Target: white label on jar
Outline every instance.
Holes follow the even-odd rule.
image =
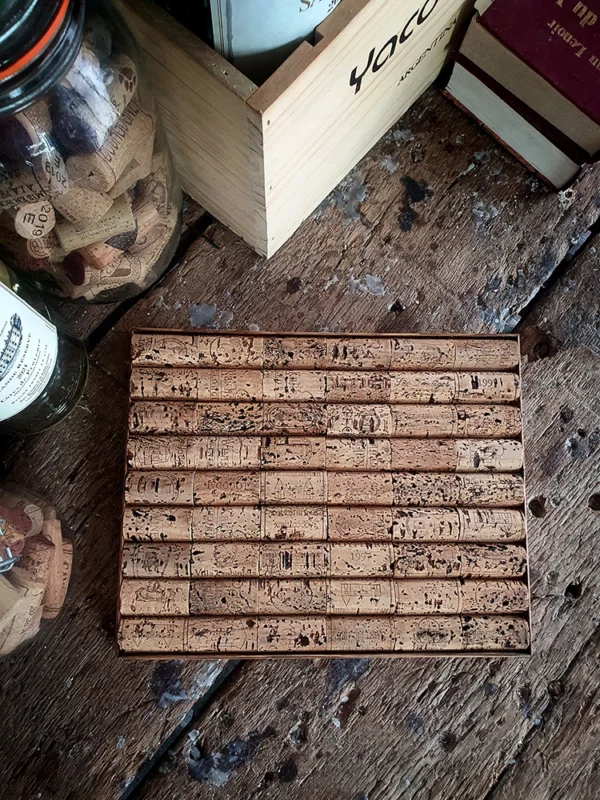
[[[56,327],[38,313],[6,286],[0,283],[0,422],[18,414],[34,402],[44,391],[54,371],[58,352],[58,339]]]

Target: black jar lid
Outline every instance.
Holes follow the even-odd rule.
[[[15,113],[29,105],[53,86],[70,67],[78,51],[82,37],[85,0],[0,0],[0,115]]]

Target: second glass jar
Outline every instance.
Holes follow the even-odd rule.
[[[136,44],[125,23],[109,2],[88,2],[85,11],[73,0],[67,4],[70,15],[61,24],[71,26],[71,37],[77,40],[65,69],[39,97],[26,85],[17,101],[0,87],[0,249],[10,253],[17,268],[27,271],[38,284],[58,295],[75,301],[106,302],[122,300],[146,289],[165,271],[176,249],[181,225],[181,195],[166,141],[158,119],[155,102],[142,70]],[[36,67],[41,74],[56,63],[40,59]],[[11,78],[13,85],[19,80],[18,70]]]

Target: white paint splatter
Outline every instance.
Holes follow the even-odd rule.
[[[332,286],[338,283],[339,282],[339,278],[334,274],[329,278],[323,286],[323,291],[327,291]]]
[[[260,327],[258,324],[254,323],[249,323],[251,324],[248,324],[247,328],[249,331],[256,332],[260,331]]]
[[[575,193],[573,189],[565,189],[557,193],[557,198],[562,211],[565,212],[569,210],[573,204],[575,200]]]
[[[389,156],[384,156],[380,161],[380,165],[385,169],[391,174],[395,173],[399,168],[399,164],[395,161]]]
[[[402,130],[394,130],[392,134],[393,139],[398,142],[409,142],[414,140],[414,135],[410,129],[404,129]]]
[[[384,284],[379,277],[368,274],[361,280],[351,276],[349,277],[348,282],[350,288],[354,291],[362,293],[368,293],[380,297],[384,296],[386,292]]]
[[[116,745],[117,749],[121,750],[125,746],[126,740],[127,739],[123,736],[119,736],[116,741]]]

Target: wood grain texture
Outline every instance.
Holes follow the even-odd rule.
[[[152,642],[160,640],[161,653],[176,641],[176,653],[223,652],[260,655],[301,651],[334,652],[345,641],[355,650],[402,650],[502,649],[498,623],[481,623],[469,638],[461,613],[527,612],[526,584],[498,583],[526,577],[518,343],[515,338],[429,338],[386,336],[211,335],[147,330],[133,333],[130,424],[122,562],[120,650],[152,653]],[[394,619],[446,609],[456,617],[441,620],[444,643],[437,646],[428,626],[418,634],[409,623],[397,639]],[[525,616],[506,634],[507,650],[528,648]],[[153,617],[173,617],[173,635],[165,620],[152,628]],[[449,581],[479,580],[480,591]],[[333,618],[356,614],[357,628]],[[237,622],[218,621],[229,616],[245,616]],[[147,651],[139,639],[149,632]]]

